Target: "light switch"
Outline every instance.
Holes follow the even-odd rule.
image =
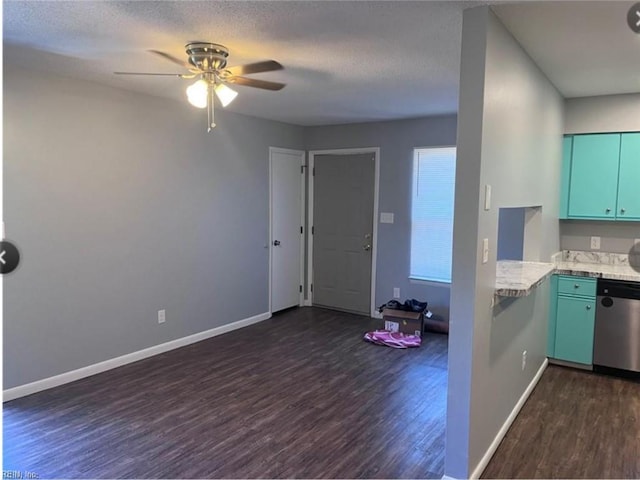
[[[485,184],[485,195],[484,210],[486,211],[490,210],[491,206],[491,185],[487,184],[486,186]]]
[[[394,213],[385,212],[381,212],[380,215],[380,223],[384,223],[393,224],[394,222]]]
[[[484,238],[486,239],[483,239],[483,246],[482,259],[482,263],[484,264],[488,262],[489,254],[489,242],[488,238]]]

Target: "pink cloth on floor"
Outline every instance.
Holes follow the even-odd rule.
[[[386,330],[376,330],[374,331],[365,333],[364,340],[368,341],[374,344],[388,346],[394,348],[398,348],[402,349],[412,347],[419,347],[421,344],[421,337],[416,335],[397,332],[393,332]]]

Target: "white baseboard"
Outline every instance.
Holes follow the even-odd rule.
[[[313,306],[312,301],[308,299],[305,299],[303,303],[303,306],[307,306],[309,307]]]
[[[134,352],[61,374],[9,389],[3,391],[3,402],[9,401],[18,398],[45,390],[68,383],[112,369],[172,350],[235,330],[269,319],[271,315],[270,311],[261,314],[224,325]]]
[[[546,357],[541,366],[532,380],[516,404],[484,455],[470,476],[469,479],[479,479],[507,432],[523,406],[537,384],[548,365],[548,360]]]

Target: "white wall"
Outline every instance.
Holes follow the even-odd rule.
[[[496,249],[499,207],[542,206],[540,258],[548,258],[559,249],[558,211],[563,123],[563,100],[553,86],[488,7],[478,7],[464,12],[458,135],[453,273],[449,354],[449,380],[445,475],[466,479],[484,458],[493,441],[546,358],[546,340],[549,292],[547,281],[529,296],[492,307],[496,268]],[[492,207],[489,212],[482,209],[485,184],[492,185]],[[487,264],[481,264],[482,238],[489,238],[490,254]],[[522,350],[527,350],[527,367],[521,371]]]
[[[626,94],[590,97],[572,98],[565,100],[565,121],[564,132],[568,134],[573,133],[598,133],[611,132],[640,131],[640,93]]]
[[[266,312],[268,308],[268,146],[303,148],[302,128],[219,111],[216,115],[218,126],[211,134],[206,134],[206,113],[187,104],[4,65],[4,216],[7,236],[21,249],[22,262],[16,271],[4,279],[4,389],[21,385]],[[156,312],[166,308],[167,322],[158,326]]]

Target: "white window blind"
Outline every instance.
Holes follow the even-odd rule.
[[[423,148],[414,150],[413,182],[412,197],[410,274],[411,278],[441,282],[451,282],[452,245],[454,200],[456,147],[445,147],[443,148]]]

